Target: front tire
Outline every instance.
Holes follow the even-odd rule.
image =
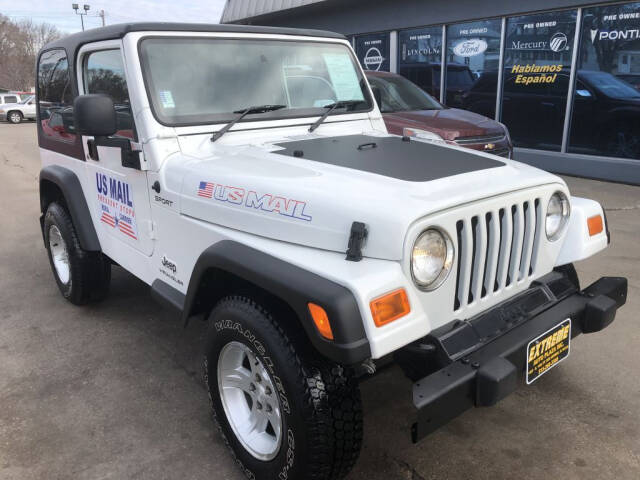
[[[210,398],[214,418],[224,439],[238,464],[248,478],[261,480],[284,479],[326,480],[341,479],[349,472],[357,460],[362,442],[362,408],[359,390],[355,378],[348,368],[317,357],[310,352],[310,347],[293,343],[270,313],[246,297],[235,296],[222,299],[211,313],[205,348],[204,375]]]
[[[107,296],[111,275],[111,268],[110,261],[99,252],[92,252],[86,251],[81,247],[78,236],[69,213],[61,204],[54,202],[48,206],[44,220],[44,237],[50,263],[57,285],[64,298],[77,305],[85,304],[92,300],[99,300]]]
[[[17,124],[21,123],[23,119],[23,114],[19,111],[12,111],[8,112],[7,117],[8,121],[13,124]]]

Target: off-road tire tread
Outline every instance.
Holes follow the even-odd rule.
[[[210,318],[214,318],[217,311],[226,308],[233,308],[262,322],[267,321],[281,348],[280,352],[285,352],[288,376],[294,372],[301,390],[293,393],[302,395],[303,415],[306,421],[309,454],[305,461],[309,468],[306,478],[310,480],[338,480],[344,478],[357,462],[361,448],[363,435],[363,421],[361,397],[356,378],[347,367],[325,360],[318,360],[317,353],[307,351],[308,347],[298,352],[282,327],[267,309],[247,297],[234,295],[223,298],[212,310]],[[210,398],[213,419],[224,441],[234,458],[236,456],[218,420]],[[263,329],[260,334],[267,335],[270,329]],[[205,383],[207,374],[207,366],[205,361]]]
[[[64,206],[56,202],[52,202],[48,207],[45,216],[45,229],[48,222],[49,217],[53,217],[51,223],[55,223],[61,231],[68,248],[70,260],[72,280],[72,287],[70,292],[62,292],[64,297],[75,305],[82,305],[105,298],[108,294],[111,276],[111,266],[109,260],[100,252],[89,252],[82,248],[70,215]],[[52,263],[53,275],[57,277]],[[52,256],[48,251],[50,262]],[[49,249],[47,240],[47,250]]]

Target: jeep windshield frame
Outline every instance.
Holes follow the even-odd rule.
[[[332,112],[331,116],[370,113],[374,107],[368,84],[351,49],[341,41],[313,39],[297,40],[245,37],[185,36],[155,36],[142,37],[138,42],[138,51],[145,88],[153,116],[162,126],[179,127],[225,124],[237,117],[235,112],[248,104],[286,104],[286,108],[264,113],[248,115],[239,123],[261,121],[319,117],[326,111],[326,106],[337,101],[358,100],[362,102],[347,111],[340,109]],[[299,85],[294,95],[291,81],[308,85]],[[318,86],[333,95],[320,96]],[[260,85],[266,82],[272,84],[266,89]],[[243,56],[239,51],[253,48]],[[223,85],[222,91],[218,92],[215,85]],[[179,110],[176,114],[171,115],[171,110]],[[226,55],[227,62],[219,61]],[[267,70],[272,75],[265,77]],[[216,105],[222,101],[227,105]],[[258,68],[252,68],[258,62]]]

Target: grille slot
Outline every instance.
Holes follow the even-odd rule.
[[[477,301],[500,293],[503,289],[522,281],[533,275],[536,269],[536,260],[539,253],[541,233],[543,229],[540,198],[520,202],[460,219],[456,224],[458,246],[456,292],[454,302],[454,310],[458,310]]]

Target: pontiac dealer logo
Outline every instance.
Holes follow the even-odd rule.
[[[564,50],[568,50],[568,40],[565,34],[561,32],[557,32],[551,37],[550,44],[550,49],[555,52],[559,52]]]
[[[385,59],[382,55],[379,49],[375,47],[371,47],[365,54],[364,63],[366,69],[371,70],[378,71],[381,67]]]
[[[485,52],[488,46],[487,42],[481,39],[467,39],[469,40],[464,40],[455,45],[453,49],[455,55],[463,57],[470,57],[475,56],[481,54]]]
[[[640,39],[640,29],[615,30],[607,31],[603,31],[596,29],[590,29],[590,35],[592,43],[595,43],[596,40],[600,41],[605,40],[635,40]]]

